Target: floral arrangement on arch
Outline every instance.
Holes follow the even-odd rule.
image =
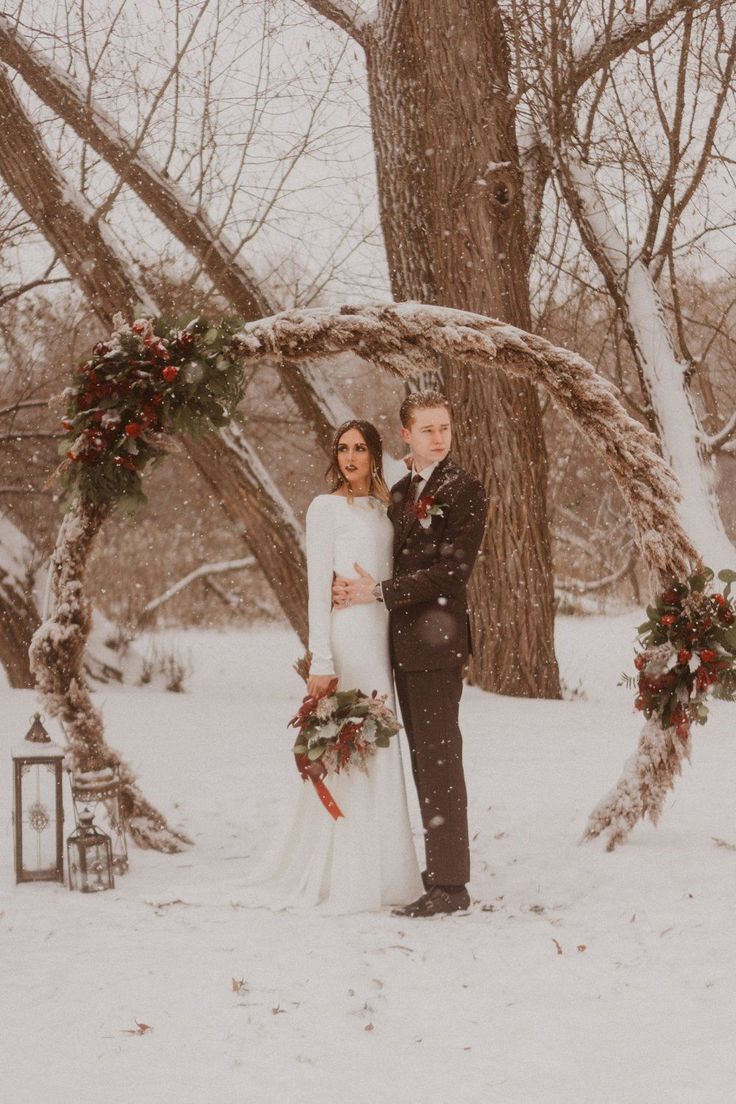
[[[167,451],[167,436],[180,433],[199,435],[226,424],[242,393],[242,367],[235,336],[238,326],[234,318],[216,326],[198,316],[179,329],[159,319],[140,317],[130,324],[118,313],[109,340],[95,344],[91,356],[79,365],[72,384],[65,389],[66,411],[61,423],[66,433],[59,450],[64,457],[58,473],[67,491],[67,505],[81,494],[93,505],[118,505],[131,510],[144,501],[142,478],[145,471]]]
[[[624,683],[637,689],[635,706],[648,720],[657,719],[664,730],[673,729],[681,740],[688,741],[692,723],[705,724],[708,716],[707,695],[712,692],[714,697],[731,701],[736,700],[736,609],[731,598],[731,588],[736,579],[736,572],[728,570],[719,571],[718,579],[725,584],[722,591],[709,592],[707,588],[715,577],[711,568],[704,568],[683,582],[674,582],[658,595],[653,604],[647,607],[647,619],[638,629],[641,649],[635,657],[638,677],[623,676]]]

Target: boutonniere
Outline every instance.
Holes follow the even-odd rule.
[[[424,495],[418,499],[416,503],[412,506],[412,511],[418,520],[421,526],[426,529],[430,526],[432,517],[443,517],[445,509],[447,508],[446,504],[438,503],[435,496],[431,495]]]

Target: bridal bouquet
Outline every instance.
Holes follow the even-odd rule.
[[[335,774],[353,767],[366,770],[368,761],[378,749],[388,747],[391,737],[398,733],[401,727],[393,713],[386,703],[386,695],[379,696],[375,690],[369,696],[357,689],[336,691],[336,680],[323,696],[306,698],[297,714],[288,724],[300,730],[293,750],[296,757],[304,756],[308,764],[321,759],[327,774]]]
[[[320,760],[326,774],[336,774],[354,767],[366,771],[368,759],[373,756],[379,747],[388,747],[390,739],[401,729],[396,717],[386,703],[386,695],[379,696],[375,690],[369,696],[357,689],[337,691],[338,679],[333,679],[324,693],[305,697],[299,711],[288,724],[299,731],[293,750],[298,769],[304,781],[309,779],[323,805],[335,821],[344,815],[321,778],[314,776],[307,768]],[[294,669],[306,683],[309,677],[311,655],[308,651],[294,665]]]

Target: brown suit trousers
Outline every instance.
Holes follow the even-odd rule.
[[[466,788],[462,762],[462,739],[458,723],[458,712],[462,688],[462,666],[424,671],[395,671],[397,693],[410,749],[413,773],[418,795],[425,835],[428,882],[437,885],[466,885],[470,875]]]

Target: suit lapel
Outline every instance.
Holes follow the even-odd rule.
[[[394,531],[394,555],[397,551],[403,525],[404,509],[404,505],[411,479],[411,471],[396,484],[392,494],[392,502],[389,511],[389,517],[392,523]]]
[[[406,541],[413,528],[419,522],[416,514],[412,512],[409,516],[408,522],[404,522],[404,511],[403,506],[411,480],[411,473],[410,471],[402,502],[402,506],[398,529],[395,527],[394,556]],[[420,498],[424,498],[428,495],[433,495],[440,483],[449,463],[449,456],[440,461],[430,476],[421,493]]]

